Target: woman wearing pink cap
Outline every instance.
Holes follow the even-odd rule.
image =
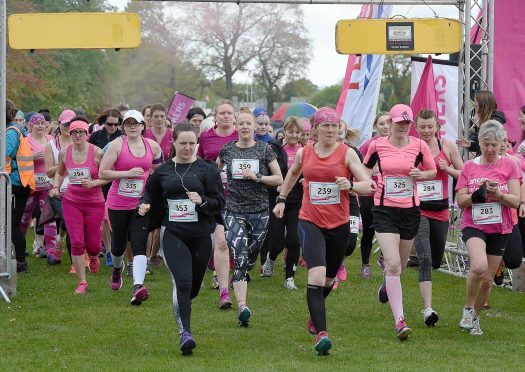
[[[85,294],[88,289],[88,284],[85,277],[84,256],[84,250],[90,256],[89,270],[93,273],[98,272],[100,265],[98,258],[102,233],[102,226],[105,205],[101,186],[108,182],[98,179],[99,166],[103,153],[101,149],[87,142],[86,138],[88,133],[88,121],[81,117],[74,117],[71,122],[69,129],[73,144],[60,151],[58,168],[55,176],[54,185],[50,192],[50,196],[58,196],[65,177],[69,176],[69,183],[62,199],[62,211],[70,237],[72,261],[79,279],[78,285],[75,290],[75,294]]]
[[[299,214],[298,234],[308,268],[307,302],[310,315],[308,322],[308,330],[316,335],[314,350],[320,355],[327,355],[332,346],[332,342],[328,336],[326,324],[325,299],[332,290],[338,269],[344,258],[350,231],[349,190],[360,194],[371,192],[372,182],[363,169],[356,152],[344,144],[337,142],[340,125],[340,117],[334,109],[323,107],[317,111],[313,117],[314,127],[318,135],[318,142],[301,148],[297,151],[295,161],[287,174],[275,207],[273,211],[278,218],[282,218],[285,211],[286,199],[302,173],[304,177],[302,205]],[[352,178],[358,179],[353,183]]]
[[[415,180],[429,180],[434,178],[436,174],[436,169],[433,157],[427,144],[420,139],[409,136],[410,127],[413,122],[413,114],[410,106],[399,104],[392,107],[390,111],[390,135],[376,140],[370,146],[364,160],[364,164],[371,176],[377,163],[379,169],[377,189],[374,196],[373,219],[377,239],[383,253],[385,265],[384,280],[378,292],[379,301],[383,303],[389,302],[394,317],[397,335],[400,340],[406,340],[413,331],[405,324],[402,299],[402,290],[400,277],[406,266],[413,242],[418,230],[420,219],[419,199]]]
[[[32,217],[34,209],[38,203],[41,210],[43,210],[48,191],[51,187],[50,179],[47,175],[44,160],[44,153],[46,145],[53,138],[45,134],[47,125],[44,116],[36,112],[30,119],[28,123],[31,133],[28,137],[33,154],[34,169],[35,175],[35,184],[36,190],[30,195],[22,218],[21,227],[23,234],[25,235]],[[43,235],[35,234],[35,239],[38,243],[38,255],[41,257],[47,257],[48,262],[51,266],[60,263],[61,250],[57,249],[56,234],[57,231],[55,219],[44,225]]]
[[[99,172],[100,178],[109,181],[113,181],[107,197],[107,206],[112,229],[111,250],[113,269],[110,286],[114,290],[119,290],[122,286],[122,275],[124,254],[129,235],[131,242],[131,247],[133,254],[133,294],[130,304],[139,305],[148,298],[148,289],[143,286],[147,265],[146,246],[148,234],[149,218],[137,215],[136,209],[140,199],[143,195],[146,181],[153,166],[162,163],[162,152],[160,146],[151,139],[143,138],[142,134],[145,129],[145,123],[142,114],[135,110],[128,110],[124,116],[122,123],[122,127],[126,135],[118,138],[111,142],[101,162]]]
[[[466,245],[469,254],[470,266],[466,284],[466,292],[467,304],[473,299],[473,308],[467,307],[463,308],[463,315],[459,324],[461,328],[470,330],[470,334],[478,336],[483,334],[480,325],[480,311],[488,299],[494,276],[497,270],[513,229],[512,213],[511,209],[516,209],[520,204],[520,184],[522,177],[520,169],[512,159],[499,155],[504,135],[503,125],[494,120],[489,120],[480,126],[478,136],[481,156],[466,162],[463,168],[456,187],[458,206],[464,210],[461,221],[462,238]]]

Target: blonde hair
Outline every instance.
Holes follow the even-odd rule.
[[[293,128],[298,129],[301,133],[303,130],[303,126],[302,121],[305,119],[295,116],[291,116],[286,119],[286,120],[283,127],[284,129],[285,130]]]

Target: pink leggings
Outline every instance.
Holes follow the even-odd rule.
[[[62,207],[63,215],[71,242],[71,256],[77,256],[84,255],[84,248],[90,256],[95,256],[99,253],[102,236],[102,225],[104,214],[105,202],[100,202],[88,203],[81,201],[73,201],[64,198],[62,201]]]
[[[39,190],[34,192],[29,196],[23,216],[21,222],[21,230],[24,235],[27,233],[28,227],[32,218],[34,209],[38,202],[41,210],[43,210],[44,204],[48,194],[48,190]],[[50,253],[54,252],[56,248],[56,238],[57,232],[56,223],[53,219],[52,221],[44,225],[44,236],[46,251]]]

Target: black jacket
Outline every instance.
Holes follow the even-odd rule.
[[[116,132],[109,136],[109,138],[108,139],[108,134],[105,128],[102,129],[94,132],[90,135],[89,139],[89,143],[90,143],[102,149],[110,142],[117,138],[121,136],[121,132],[120,129],[117,129]]]

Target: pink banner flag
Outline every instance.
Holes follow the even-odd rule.
[[[481,28],[483,12],[480,10],[476,18],[476,21],[472,26],[470,30],[470,43],[473,44],[480,44],[483,34],[483,32]]]
[[[171,122],[174,126],[177,123],[185,121],[188,112],[192,106],[195,99],[191,97],[179,92],[175,92],[174,96],[168,109],[167,117]]]
[[[432,61],[432,57],[429,55],[426,61],[424,69],[417,89],[410,105],[413,111],[414,116],[414,120],[420,110],[425,108],[433,110],[436,114],[438,113],[434,75]],[[410,135],[419,137],[415,129],[415,125],[412,125],[410,131]]]

